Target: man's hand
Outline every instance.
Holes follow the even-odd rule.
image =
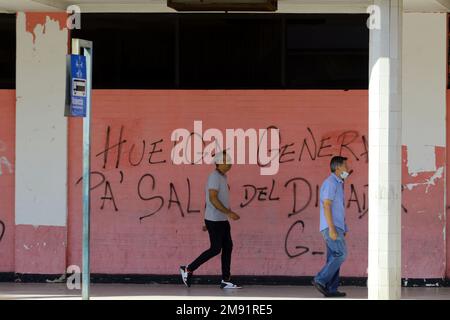
[[[226,208],[218,198],[218,190],[213,189],[209,189],[209,197],[210,201],[216,209],[220,211],[224,214],[231,218],[233,220],[237,220],[241,217],[235,213],[228,208]]]
[[[338,236],[338,234],[336,230],[337,229],[331,228],[329,230],[329,236],[333,241],[337,240]]]
[[[233,220],[239,220],[240,218],[240,216],[234,212],[231,212],[227,215]]]
[[[202,231],[206,232],[204,231],[207,231],[207,229],[206,225],[203,225],[202,230]]]

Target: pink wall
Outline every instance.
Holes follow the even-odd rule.
[[[92,272],[97,273],[175,274],[179,264],[188,262],[208,246],[207,234],[201,231],[203,214],[204,182],[212,167],[206,165],[196,166],[187,165],[177,166],[170,164],[171,131],[181,127],[193,130],[193,120],[203,120],[203,128],[264,128],[274,124],[281,129],[282,146],[286,146],[279,173],[275,176],[260,176],[258,167],[250,165],[235,165],[229,176],[232,193],[232,206],[243,216],[239,222],[232,222],[235,247],[233,263],[233,274],[248,275],[312,275],[321,266],[324,256],[318,253],[324,250],[318,230],[318,210],[316,206],[316,189],[328,173],[329,154],[342,153],[349,157],[354,173],[346,184],[346,201],[349,206],[348,213],[350,257],[343,270],[344,276],[366,276],[367,260],[367,143],[367,91],[110,91],[94,91],[93,170],[93,184],[99,186],[93,191],[92,208]],[[444,179],[433,172],[409,176],[407,169],[407,150],[404,146],[402,235],[403,239],[403,278],[430,278],[448,276],[450,262],[444,251],[450,249],[450,240],[444,241],[444,230],[450,230],[444,214]],[[35,264],[33,259],[23,259],[15,253],[14,232],[15,90],[0,90],[0,155],[1,163],[0,188],[0,246],[0,272],[24,271],[15,269],[15,260],[27,260],[18,264],[29,266],[26,272],[41,273],[64,269],[51,259]],[[81,119],[69,119],[69,207],[67,265],[81,263],[81,184],[75,184],[81,175]],[[119,141],[120,130],[123,125],[121,157],[117,164],[117,146],[110,149],[104,169],[104,150],[108,125],[110,129],[110,147]],[[198,274],[218,274],[219,258],[199,269]],[[445,167],[446,149],[436,147],[436,168]],[[49,248],[60,241],[37,229],[41,242],[47,242]],[[296,207],[302,211],[290,217],[294,204],[293,182],[285,186],[291,178],[303,178],[296,181]],[[265,189],[243,208],[239,206],[254,194],[252,187],[242,187],[249,184]],[[302,147],[305,138],[313,157]],[[155,187],[152,191],[150,173],[155,177]],[[275,188],[270,196],[273,178]],[[144,142],[146,147],[140,163]],[[190,198],[187,180],[190,184]]]
[[[412,176],[408,175],[407,166],[407,150],[405,146],[403,149],[403,163],[402,178],[404,190],[403,193],[402,234],[402,277],[411,278],[443,278],[445,275],[446,263],[445,258],[446,254],[445,231],[446,226],[445,209],[445,191],[444,184],[445,154],[446,150],[442,147],[436,147],[435,150],[437,172],[430,172],[420,173],[416,176]]]
[[[10,272],[14,270],[14,188],[15,139],[15,90],[0,90],[0,258],[0,272]]]
[[[92,193],[92,273],[176,274],[178,265],[189,262],[209,246],[207,234],[201,231],[204,201],[204,183],[212,165],[174,165],[170,163],[171,132],[178,127],[193,130],[193,120],[203,120],[203,128],[264,128],[274,125],[281,129],[281,145],[286,146],[279,173],[274,176],[260,176],[257,165],[235,165],[229,175],[232,208],[241,214],[241,220],[232,223],[234,246],[232,273],[242,275],[314,275],[324,261],[324,246],[320,235],[316,191],[328,173],[329,156],[341,153],[348,157],[354,172],[346,184],[347,219],[351,231],[348,236],[349,258],[342,271],[344,276],[366,277],[367,261],[367,91],[229,91],[225,90],[161,91],[96,90],[93,97],[93,140],[92,183],[95,188]],[[443,179],[429,179],[434,173],[408,177],[405,147],[403,173],[405,182],[403,221],[403,277],[443,277],[445,270],[445,244],[443,236],[445,221],[443,217],[444,191]],[[81,184],[77,184],[81,174],[82,119],[71,119],[69,123],[69,181],[68,264],[81,264]],[[217,274],[220,269],[220,257],[198,270],[198,274]],[[445,149],[436,148],[437,168],[445,164]],[[243,185],[252,185],[262,191],[247,205],[255,189]],[[110,151],[105,154],[108,127]],[[116,147],[122,129],[121,148]],[[293,215],[294,196],[297,213]],[[152,190],[152,176],[156,182]]]
[[[447,148],[446,157],[446,206],[445,210],[446,214],[446,255],[447,256],[446,263],[446,277],[450,279],[450,219],[447,215],[449,214],[450,204],[449,205],[450,197],[450,180],[448,176],[449,171],[450,167],[448,159],[450,159],[450,148]],[[446,123],[446,139],[447,143],[450,142],[450,121],[449,117],[450,113],[450,90],[447,90],[446,103],[447,112]]]

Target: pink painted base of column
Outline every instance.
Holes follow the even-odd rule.
[[[15,231],[15,273],[46,274],[61,274],[65,273],[66,265],[67,227],[49,226],[17,225]]]

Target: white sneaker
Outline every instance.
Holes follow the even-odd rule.
[[[180,266],[180,272],[182,279],[183,283],[188,287],[190,287],[191,283],[191,279],[192,273],[188,272],[186,266]]]
[[[220,286],[221,289],[240,289],[243,288],[239,286],[230,282],[225,282],[227,281],[222,280]]]

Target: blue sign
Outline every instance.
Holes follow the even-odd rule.
[[[87,82],[86,61],[86,57],[82,55],[67,55],[67,68],[68,74],[67,83],[66,106],[65,115],[75,117],[86,117],[87,101]]]

